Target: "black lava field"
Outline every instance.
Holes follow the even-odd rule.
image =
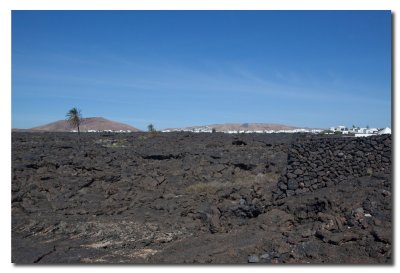
[[[390,134],[363,138],[302,134],[277,134],[169,133],[81,133],[80,139],[76,133],[39,133],[13,132],[12,137],[12,262],[17,264],[44,263],[63,263],[194,264],[210,263],[215,264],[392,264],[392,143]]]

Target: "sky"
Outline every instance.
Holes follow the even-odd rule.
[[[326,128],[338,125],[369,127],[391,127],[391,11],[12,11],[12,128],[29,128],[64,119],[68,110],[75,106],[81,109],[84,118],[98,116],[129,124],[144,131],[151,122],[158,129],[222,123],[273,123],[316,128]]]

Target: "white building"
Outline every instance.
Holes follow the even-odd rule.
[[[374,134],[361,133],[357,133],[353,136],[358,137],[366,137],[376,135]]]
[[[387,127],[378,132],[379,135],[386,134],[391,134],[391,129]]]
[[[368,128],[370,129],[366,129],[366,133],[369,134],[374,134],[378,133],[379,130],[376,128]]]
[[[335,132],[340,132],[345,135],[348,134],[354,134],[355,137],[366,137],[379,134],[391,134],[391,129],[387,128],[380,130],[377,128],[354,127],[349,129],[344,126],[337,126],[335,127],[330,127],[330,131]]]

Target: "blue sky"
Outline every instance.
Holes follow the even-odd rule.
[[[28,128],[65,118],[65,113],[74,106],[81,109],[84,117],[101,116],[145,129],[152,122],[157,129],[230,122],[260,122],[324,128],[336,125],[382,127],[391,126],[391,11],[178,11],[12,11],[12,128]]]

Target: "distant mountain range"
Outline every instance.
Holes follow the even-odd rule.
[[[267,123],[241,123],[243,124],[235,123],[227,123],[223,124],[215,124],[200,126],[195,126],[180,128],[168,128],[163,130],[177,131],[182,130],[192,130],[204,128],[214,129],[219,132],[236,131],[249,131],[268,130],[272,130],[276,131],[281,130],[287,130],[304,129],[304,127],[291,126],[279,124]]]
[[[309,129],[309,128],[270,123],[226,123],[222,124],[215,124],[199,126],[195,126],[180,128],[166,128],[161,131],[205,131],[214,129],[218,132],[249,131],[267,131],[271,130],[275,131],[284,130]],[[86,118],[83,118],[80,127],[81,132],[93,131],[105,131],[109,130],[114,131],[125,131],[138,132],[140,130],[130,125],[106,119],[102,117],[90,117]],[[60,120],[47,124],[27,129],[13,129],[13,131],[52,132],[70,132],[77,129],[71,126],[66,120]]]
[[[80,127],[80,132],[85,132],[89,130],[104,131],[108,130],[117,131],[127,131],[136,132],[140,131],[140,130],[132,126],[114,121],[109,120],[102,117],[89,117],[87,118],[83,118]],[[55,132],[69,132],[75,130],[66,120],[60,120],[55,122],[54,122],[40,126],[27,129],[13,129],[13,131],[20,131]]]

